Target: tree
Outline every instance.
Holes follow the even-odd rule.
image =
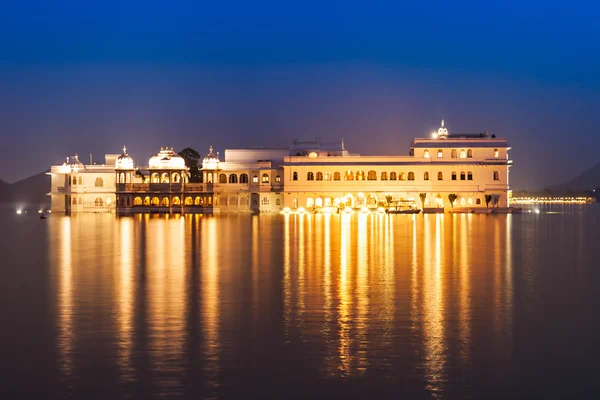
[[[419,196],[422,203],[422,207],[424,208],[426,198],[427,194],[425,193],[420,193]]]
[[[452,207],[453,207],[454,203],[458,197],[456,194],[452,193],[448,195],[448,198],[450,202]]]
[[[202,182],[202,177],[199,166],[200,154],[195,150],[189,147],[187,147],[179,152],[178,155],[184,159],[186,165],[189,169],[190,182]]]
[[[390,195],[386,195],[386,197],[385,198],[388,206],[391,205],[392,200],[392,196]]]
[[[486,208],[488,207],[490,202],[492,199],[492,195],[490,194],[486,194],[485,196]]]

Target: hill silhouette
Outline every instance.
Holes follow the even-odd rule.
[[[13,203],[23,205],[30,205],[36,207],[49,204],[50,198],[47,194],[50,190],[50,176],[45,173],[47,172],[43,172],[11,184],[5,182],[0,180],[0,203]]]
[[[581,174],[572,180],[565,183],[553,186],[550,188],[554,191],[589,191],[600,187],[600,161],[596,165],[585,171]]]

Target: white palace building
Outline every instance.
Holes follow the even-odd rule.
[[[343,142],[294,141],[289,148],[225,149],[223,161],[212,148],[202,162],[202,183],[189,183],[186,162],[171,148],[164,148],[149,160],[148,167],[138,168],[124,150],[120,156],[107,155],[105,166],[80,164],[76,156],[60,166],[52,166],[52,212],[113,211],[120,213],[147,213],[292,212],[296,211],[317,212],[358,209],[364,211],[384,208],[410,207],[432,212],[463,208],[510,207],[509,170],[512,162],[508,156],[509,146],[507,140],[483,133],[473,134],[449,134],[442,121],[441,127],[428,138],[414,138],[407,156],[363,156],[347,151]]]

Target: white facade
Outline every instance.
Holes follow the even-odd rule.
[[[106,154],[105,159],[105,164],[99,165],[95,164],[89,165],[84,165],[77,156],[67,158],[66,162],[61,165],[52,166],[49,173],[51,177],[51,189],[49,194],[51,198],[51,212],[56,213],[95,212],[109,212],[115,210],[115,163],[119,155]]]

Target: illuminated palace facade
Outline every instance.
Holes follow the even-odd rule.
[[[184,160],[171,149],[163,149],[150,160],[147,169],[137,169],[125,151],[117,160],[113,171],[115,184],[116,210],[121,213],[152,212],[272,212],[302,210],[309,212],[330,211],[341,208],[375,209],[397,203],[414,203],[425,211],[436,212],[445,209],[464,207],[474,208],[487,206],[486,197],[491,198],[491,206],[506,208],[510,205],[508,141],[485,133],[473,134],[449,134],[442,120],[442,126],[428,138],[415,138],[407,156],[364,156],[348,152],[342,142],[323,142],[319,140],[308,142],[294,141],[289,148],[226,149],[223,162],[212,148],[201,164],[202,183],[190,183]],[[457,196],[454,203],[450,204],[449,194]]]

